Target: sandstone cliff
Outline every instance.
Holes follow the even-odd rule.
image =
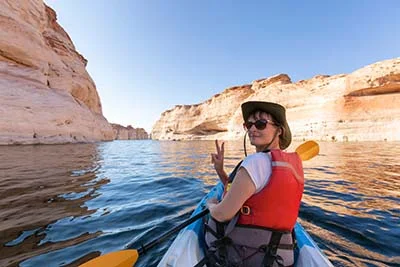
[[[62,143],[67,142],[79,142],[105,140],[112,140],[114,135],[112,127],[103,116],[100,100],[95,85],[86,70],[86,59],[77,52],[69,36],[57,22],[55,12],[40,0],[0,1],[0,144]]]
[[[355,71],[347,75],[343,74],[331,76],[325,75],[319,75],[307,80],[292,83],[288,75],[283,74],[268,78],[255,81],[251,84],[228,89],[201,104],[178,106],[161,114],[161,118],[154,125],[151,135],[153,139],[169,140],[176,139],[237,139],[243,137],[242,121],[240,104],[249,100],[257,100],[277,102],[287,107],[287,116],[294,140],[303,140],[307,139],[341,141],[347,141],[400,140],[400,57],[375,63]]]
[[[149,139],[149,136],[147,132],[142,128],[133,128],[130,124],[126,127],[125,127],[121,125],[112,123],[112,127],[115,135],[115,139],[118,140],[134,140]]]

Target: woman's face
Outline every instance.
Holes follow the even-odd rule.
[[[273,119],[271,115],[264,112],[257,112],[249,116],[247,122],[255,122],[258,120],[263,120],[268,122],[265,128],[261,130],[256,128],[255,124],[248,129],[248,133],[251,144],[255,146],[257,152],[265,150],[267,145],[272,141],[271,145],[268,147],[271,149],[279,149],[279,136],[281,132],[280,128],[273,124]],[[274,140],[273,139],[277,130],[278,132]]]

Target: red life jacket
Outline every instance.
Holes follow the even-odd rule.
[[[268,184],[259,192],[250,197],[242,207],[237,224],[242,225],[249,225],[260,226],[272,229],[281,230],[292,230],[295,224],[297,219],[304,187],[304,177],[301,159],[296,153],[287,153],[280,150],[271,150],[272,160],[272,173]]]
[[[242,207],[238,215],[228,223],[220,223],[211,217],[205,226],[205,238],[210,266],[294,266],[294,235],[292,231],[297,218],[304,186],[304,178],[301,160],[296,153],[286,153],[279,150],[272,150],[272,173],[268,184],[259,192],[248,199]],[[233,172],[232,178],[236,173],[240,165],[240,163]],[[225,193],[229,190],[229,184],[225,184]],[[220,265],[212,265],[212,261],[216,262]]]

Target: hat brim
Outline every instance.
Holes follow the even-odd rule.
[[[286,149],[290,145],[292,138],[291,132],[288,124],[286,118],[286,111],[284,107],[278,104],[270,102],[256,101],[251,101],[243,103],[241,106],[244,121],[248,121],[247,120],[251,114],[258,110],[264,111],[272,115],[277,122],[281,125],[283,129],[283,133],[280,137],[281,141],[281,149]]]

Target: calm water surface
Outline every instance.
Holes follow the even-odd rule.
[[[0,146],[0,266],[75,266],[99,254],[123,249],[130,244],[144,244],[187,219],[190,212],[217,181],[209,156],[215,149],[213,141],[171,142],[145,141],[118,141],[94,144],[27,146]],[[372,143],[320,143],[321,155],[304,163],[306,183],[299,221],[304,226],[335,266],[400,266],[400,143]],[[243,156],[242,145],[239,141],[226,143],[226,170],[230,171]],[[172,239],[152,249],[148,255],[141,256],[137,266],[155,266],[171,243]],[[294,143],[288,150],[293,151],[299,143]]]

